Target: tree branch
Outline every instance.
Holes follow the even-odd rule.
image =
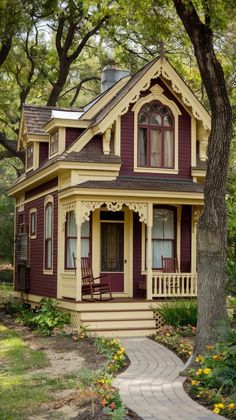
[[[3,157],[16,157],[20,158],[23,163],[25,160],[25,153],[21,151],[17,151],[16,148],[16,141],[12,140],[8,140],[3,132],[0,132],[0,143],[6,150],[9,154],[9,155]],[[2,153],[1,151],[0,153],[4,155],[4,151],[5,153],[4,149]],[[11,156],[10,155],[11,153]]]

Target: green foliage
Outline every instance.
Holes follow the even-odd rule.
[[[36,327],[37,331],[43,335],[51,335],[54,329],[57,328],[62,329],[64,325],[69,324],[70,322],[70,315],[68,312],[64,312],[58,309],[58,305],[57,301],[49,298],[44,298],[40,300],[40,305],[36,314],[31,320]]]
[[[152,307],[153,311],[160,314],[164,321],[166,325],[171,325],[175,327],[185,326],[187,325],[196,326],[197,322],[197,303],[195,299],[191,300],[173,300],[169,302],[166,302],[156,307]]]
[[[236,342],[236,330],[232,329],[227,332],[224,331],[224,337],[220,339],[220,342],[215,345],[208,346],[208,350],[206,354],[197,356],[196,360],[199,364],[199,368],[191,370],[190,377],[190,393],[196,397],[208,400],[209,404],[214,404],[214,412],[218,414],[219,413],[229,418],[235,418],[236,414]]]
[[[188,337],[196,335],[196,329],[190,325],[183,327],[176,328],[170,325],[166,325],[157,329],[156,334],[151,336],[153,340],[167,347],[177,353],[182,360],[186,361],[192,353],[193,349],[192,343],[186,338],[181,337]]]

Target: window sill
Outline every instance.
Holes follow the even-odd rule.
[[[45,270],[44,268],[43,273],[45,275],[53,275],[53,270]]]
[[[38,237],[35,235],[30,235],[30,239],[36,239]]]
[[[160,174],[158,173],[165,174],[178,174],[180,170],[171,168],[169,169],[161,168],[143,167],[135,167],[134,170],[134,172],[147,173],[153,173]]]

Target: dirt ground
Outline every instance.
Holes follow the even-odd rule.
[[[90,340],[88,339],[77,342],[68,337],[62,336],[57,336],[47,337],[39,336],[28,328],[15,323],[11,318],[0,312],[0,321],[6,326],[15,330],[26,343],[29,348],[45,352],[49,361],[49,367],[33,371],[34,374],[38,372],[46,375],[51,378],[55,378],[66,375],[79,373],[81,368],[88,368],[94,370],[101,368],[105,362],[105,358],[96,352]],[[28,416],[28,420],[43,420],[60,419],[67,420],[71,419],[88,420],[103,420],[111,418],[102,412],[102,406],[93,394],[91,390],[71,389],[65,389],[65,390],[53,392],[54,401],[40,405],[37,409],[37,415]],[[140,419],[136,414],[130,411],[125,419]]]

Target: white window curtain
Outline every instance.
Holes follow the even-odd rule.
[[[173,159],[174,155],[173,144],[173,131],[167,130],[165,130],[164,135],[164,167],[173,167]]]
[[[147,162],[147,129],[145,128],[139,128],[139,166],[146,166]]]
[[[74,257],[76,257],[77,249],[77,229],[74,211],[71,211],[67,213],[67,221],[66,242],[66,268],[75,268],[75,264]]]
[[[81,229],[81,257],[88,257],[89,255],[89,234],[90,230],[89,221],[86,221],[82,224]]]
[[[153,208],[153,218],[152,239],[153,255],[153,259],[152,264],[154,269],[161,268],[161,256],[166,257],[173,257],[173,241],[175,237],[174,222],[174,211],[170,209],[165,209],[163,208],[157,209]]]
[[[161,132],[160,130],[152,129],[151,132],[151,166],[154,167],[160,167],[161,165]]]

